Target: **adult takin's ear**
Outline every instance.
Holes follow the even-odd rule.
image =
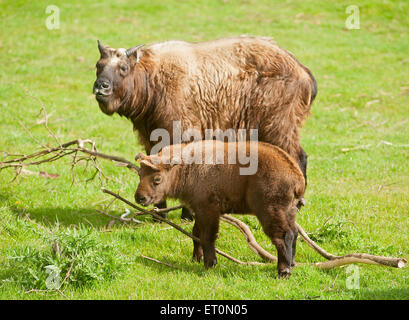
[[[140,56],[138,52],[138,49],[142,47],[143,45],[144,47],[144,44],[140,44],[142,45],[139,45],[135,47],[127,49],[126,52],[127,57],[129,58],[133,55],[135,58],[137,63],[139,60],[139,58]]]

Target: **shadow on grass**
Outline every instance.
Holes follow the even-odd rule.
[[[235,278],[241,278],[245,281],[248,277],[248,273],[251,269],[254,273],[256,267],[257,272],[265,272],[274,279],[278,279],[277,272],[277,268],[276,264],[267,263],[263,266],[257,266],[257,267],[246,265],[241,265],[227,261],[225,258],[218,256],[218,264],[213,268],[206,270],[204,266],[203,261],[199,263],[192,260],[189,264],[182,256],[180,259],[150,257],[173,266],[176,268],[174,268],[137,256],[134,261],[161,273],[170,273],[181,272],[191,274],[193,273],[200,277],[210,274],[227,279],[234,277]]]
[[[110,221],[114,220],[113,218],[106,216],[99,212],[94,208],[62,207],[26,208],[28,207],[23,208],[9,200],[13,198],[11,192],[0,193],[0,205],[6,205],[11,212],[16,216],[23,217],[28,214],[30,219],[37,221],[39,223],[46,225],[53,225],[58,223],[64,226],[69,226],[83,224],[89,225],[95,228],[105,227]],[[149,215],[143,215],[136,218],[143,223],[149,223],[153,221],[152,217]],[[109,211],[109,214],[113,216],[119,217],[126,212],[114,211]],[[126,226],[127,224],[119,222],[115,222],[115,226],[120,226],[118,225]],[[180,216],[180,210],[170,213],[169,216],[176,214]],[[134,226],[134,224],[128,224],[130,226]]]
[[[83,224],[87,224],[97,228],[100,227],[106,226],[111,219],[99,213],[95,209],[83,208],[60,208],[56,207],[44,208],[20,208],[16,206],[11,206],[10,209],[16,216],[20,216],[22,217],[28,214],[30,219],[37,221],[39,223],[46,225],[53,225],[57,223],[66,226]]]
[[[19,217],[23,217],[28,214],[30,219],[34,220],[39,223],[50,226],[57,224],[57,223],[63,226],[78,226],[79,224],[88,225],[96,229],[107,226],[110,221],[115,219],[106,216],[94,209],[90,208],[72,208],[68,207],[61,208],[57,207],[37,208],[29,209],[31,208],[20,208],[16,206],[10,206],[9,208],[13,214]],[[142,222],[149,222],[152,220],[149,216],[137,217]],[[118,217],[125,212],[118,212],[112,211],[108,214]],[[115,226],[126,226],[126,224],[116,222]],[[133,224],[129,224],[129,226],[133,226]]]

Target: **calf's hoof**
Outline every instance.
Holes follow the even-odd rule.
[[[216,266],[217,262],[217,258],[215,257],[214,259],[206,260],[205,258],[204,264],[206,269],[212,268],[212,267]]]
[[[193,258],[192,256],[193,261],[198,262],[200,263],[203,259],[203,253],[193,253]]]

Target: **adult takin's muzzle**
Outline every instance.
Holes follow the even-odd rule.
[[[94,84],[93,88],[93,92],[95,95],[97,100],[101,98],[105,98],[111,95],[112,93],[112,86],[109,80],[105,79],[97,79]]]

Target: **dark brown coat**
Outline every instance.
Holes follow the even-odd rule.
[[[228,144],[218,141],[208,141],[203,143],[199,142],[183,145],[182,150],[188,146],[192,146],[203,149],[206,144],[215,150],[220,150],[224,158],[224,164],[187,164],[182,160],[179,164],[173,160],[179,154],[176,144],[165,148],[157,155],[147,156],[141,155],[140,183],[135,194],[136,202],[146,205],[162,201],[168,197],[179,199],[195,212],[195,224],[193,230],[193,234],[201,239],[199,244],[194,241],[193,257],[199,261],[204,257],[204,263],[207,268],[216,264],[215,243],[218,231],[220,215],[224,213],[251,213],[256,215],[264,230],[278,250],[278,270],[279,276],[288,276],[293,265],[296,246],[297,230],[295,223],[297,208],[302,203],[305,186],[303,175],[296,163],[288,154],[278,147],[263,143],[258,143],[258,167],[256,173],[252,175],[240,175],[240,164],[227,164]],[[239,142],[234,148],[243,143],[249,152],[250,142]],[[168,165],[164,159],[168,159]]]

